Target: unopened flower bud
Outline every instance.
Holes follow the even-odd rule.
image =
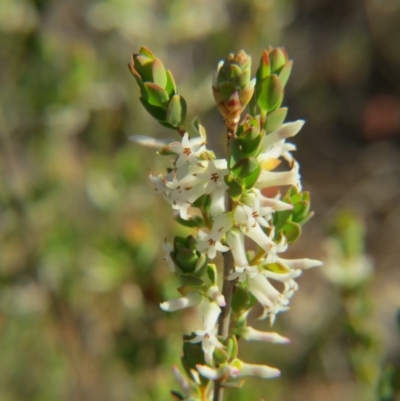
[[[224,118],[226,126],[231,130],[235,132],[241,114],[253,95],[255,83],[255,79],[251,80],[251,58],[242,50],[235,54],[231,53],[225,61],[220,63],[216,74],[213,81],[213,94],[219,110]]]
[[[141,90],[141,101],[147,112],[155,118],[161,124],[169,128],[178,129],[179,132],[184,132],[184,124],[186,117],[187,106],[185,100],[177,92],[176,86],[172,75],[170,71],[166,70],[162,62],[146,47],[142,47],[138,54],[132,54],[132,63],[127,65],[135,78]]]

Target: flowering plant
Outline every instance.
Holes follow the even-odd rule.
[[[251,58],[243,51],[229,55],[228,59],[220,62],[212,84],[213,94],[227,131],[228,146],[227,159],[217,159],[213,151],[207,148],[206,130],[197,118],[192,122],[193,136],[186,131],[186,101],[178,92],[172,74],[151,51],[143,47],[133,57],[129,67],[140,88],[142,105],[159,123],[178,132],[181,140],[170,142],[139,136],[131,137],[138,143],[157,148],[159,155],[173,156],[166,174],[149,175],[156,191],[170,204],[179,223],[193,229],[193,235],[186,237],[175,237],[172,243],[164,242],[165,259],[170,269],[180,280],[181,285],[178,289],[181,297],[163,302],[160,308],[169,312],[196,306],[201,312],[202,324],[184,337],[182,362],[187,378],[175,366],[173,370],[181,389],[171,392],[175,400],[222,400],[222,387],[241,386],[246,375],[273,378],[280,375],[280,371],[273,367],[246,363],[238,358],[238,339],[286,343],[288,339],[274,332],[260,332],[247,324],[248,314],[257,302],[263,307],[261,319],[268,318],[272,325],[277,314],[288,309],[290,299],[298,287],[295,280],[305,269],[320,265],[319,261],[307,259],[286,260],[280,256],[301,235],[301,226],[312,216],[309,193],[301,190],[299,166],[290,153],[297,148],[285,140],[296,135],[304,124],[302,120],[284,123],[288,109],[282,107],[284,87],[289,77],[292,64],[283,48],[269,48],[263,52],[255,78],[251,79]],[[221,284],[218,278],[218,268],[214,261],[218,253],[222,253],[224,260]],[[273,172],[283,161],[288,167],[287,171]],[[275,187],[289,186],[284,196]],[[282,291],[275,288],[274,282],[282,283]],[[250,112],[241,119],[247,104]]]

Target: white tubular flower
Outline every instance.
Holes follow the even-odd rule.
[[[231,228],[233,223],[231,216],[227,213],[223,213],[215,218],[211,232],[207,232],[204,230],[199,230],[198,234],[197,243],[197,249],[201,252],[207,252],[207,254],[210,259],[214,259],[216,255],[217,251],[224,252],[228,251],[230,249],[228,247],[223,245],[220,241],[226,232]]]
[[[188,161],[191,164],[198,164],[198,156],[206,150],[205,145],[201,137],[191,138],[190,140],[187,131],[182,138],[182,142],[174,142],[168,145],[169,150],[177,154],[178,158],[176,161],[176,167],[179,168]]]
[[[262,145],[263,149],[262,153],[267,151],[275,144],[281,141],[283,141],[287,138],[295,136],[301,129],[305,122],[304,120],[296,120],[298,121],[283,124],[278,130],[268,135],[264,136]]]
[[[205,183],[204,191],[203,193],[211,195],[211,203],[209,212],[211,217],[215,217],[226,211],[225,204],[225,194],[228,187],[225,183],[223,179],[229,172],[227,165],[227,161],[224,159],[218,159],[201,162],[202,166],[204,166],[204,170],[199,173],[192,174],[201,182]]]
[[[290,204],[282,201],[277,198],[269,198],[264,196],[259,189],[253,188],[253,196],[258,199],[259,202],[261,207],[269,207],[273,209],[274,211],[291,210],[293,209],[293,205]]]
[[[143,135],[133,135],[128,138],[128,139],[139,144],[150,148],[159,149],[163,148],[168,145],[169,141],[150,137]]]
[[[206,365],[200,365],[199,363],[196,367],[200,374],[204,377],[210,380],[217,380],[223,377],[235,377],[239,374],[240,370],[235,366],[234,366],[227,364],[222,365],[218,368],[212,368]]]
[[[235,208],[235,213],[234,215],[236,220],[239,224],[246,225],[248,229],[258,224],[264,227],[269,227],[268,220],[270,220],[272,216],[272,209],[269,207],[262,207],[258,198],[254,198],[250,206],[246,204],[240,205]]]
[[[281,264],[289,269],[294,270],[305,270],[310,268],[322,266],[324,264],[320,261],[311,259],[303,258],[305,259],[285,259],[277,257],[276,262]]]
[[[194,331],[196,337],[188,341],[191,343],[201,342],[204,355],[206,363],[211,363],[213,355],[215,348],[224,348],[224,345],[218,340],[217,335],[217,329],[216,324],[221,311],[220,307],[214,302],[204,299],[202,304],[203,324],[203,329]]]
[[[238,230],[234,228],[230,230],[227,234],[227,242],[230,247],[232,253],[234,258],[235,264],[235,272],[228,276],[228,280],[234,280],[238,278],[241,281],[245,281],[248,273],[257,272],[257,266],[249,266],[246,255],[244,241],[244,235]]]
[[[229,172],[229,170],[227,167],[227,161],[224,159],[218,159],[214,160],[206,161],[200,163],[205,167],[205,170],[197,174],[193,174],[201,181],[206,181],[205,193],[209,194],[217,188],[221,188],[225,191],[228,187],[225,183],[223,179]]]
[[[279,344],[285,344],[290,343],[290,339],[286,338],[287,337],[282,336],[275,332],[266,332],[257,330],[251,327],[247,326],[240,335],[246,340],[249,341],[264,341]]]
[[[192,292],[187,295],[183,297],[176,299],[166,301],[160,304],[161,309],[168,312],[173,312],[177,310],[184,309],[190,307],[196,306],[196,305],[200,304],[203,299],[203,295],[198,292]]]
[[[226,306],[226,302],[224,297],[222,293],[220,291],[218,286],[216,285],[212,285],[214,286],[210,286],[207,291],[207,296],[208,296],[214,300],[219,306],[224,307]]]
[[[240,365],[239,372],[235,377],[236,378],[251,376],[257,376],[266,379],[280,377],[280,371],[273,367],[266,365],[250,364],[240,361]]]
[[[268,236],[258,224],[253,227],[250,228],[245,231],[245,234],[261,247],[265,252],[268,252],[276,247],[276,243],[272,240],[273,236]]]
[[[235,261],[235,265],[242,268],[248,266],[248,262],[245,251],[244,240],[244,236],[242,232],[235,228],[232,228],[227,234],[226,238],[229,246],[233,255]]]
[[[182,374],[179,369],[176,365],[173,365],[172,367],[172,371],[174,375],[175,379],[179,385],[181,389],[187,397],[189,397],[191,392],[191,388],[188,380]]]
[[[209,210],[209,213],[212,218],[214,218],[223,213],[226,211],[225,202],[225,194],[226,192],[224,188],[220,187],[218,187],[210,194],[211,198],[211,202]]]
[[[274,186],[281,186],[290,185],[294,186],[300,190],[301,186],[299,170],[299,166],[297,162],[294,162],[291,170],[284,172],[272,172],[264,170],[261,173],[256,184],[256,188],[266,188]]]

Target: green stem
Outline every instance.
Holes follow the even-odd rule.
[[[219,319],[218,335],[226,339],[229,335],[229,331],[231,310],[231,305],[234,287],[234,282],[226,278],[234,272],[234,259],[231,250],[223,253],[224,266],[223,273],[223,282],[222,293],[225,299],[226,305],[222,309]],[[223,397],[223,390],[220,383],[215,382],[214,387],[213,401],[222,401]],[[228,140],[227,138],[228,161],[230,157],[230,138],[236,133],[228,128]],[[226,195],[227,201],[227,210],[232,211],[232,200],[227,193]]]

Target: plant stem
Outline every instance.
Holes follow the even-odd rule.
[[[225,299],[226,305],[222,310],[219,319],[218,335],[222,336],[224,338],[228,337],[229,333],[230,316],[231,308],[231,304],[234,285],[233,281],[226,279],[229,275],[233,273],[234,265],[234,261],[233,256],[231,251],[223,252],[224,264],[224,268],[223,275],[224,279],[223,284],[222,293]],[[221,384],[216,382],[214,386],[214,390],[213,401],[222,401],[223,397],[223,390],[220,385]]]
[[[234,272],[234,259],[231,250],[223,253],[224,264],[223,275],[223,282],[222,293],[225,299],[226,305],[222,309],[218,322],[219,325],[218,330],[218,335],[226,339],[229,335],[229,331],[231,307],[232,298],[234,287],[234,282],[226,278]],[[214,387],[213,401],[222,401],[223,397],[223,390],[219,382],[215,382]],[[227,142],[228,156],[227,160],[229,160],[230,154],[230,139],[234,132],[228,129],[228,140]],[[227,193],[226,195],[227,199],[227,210],[232,211],[232,200]]]

